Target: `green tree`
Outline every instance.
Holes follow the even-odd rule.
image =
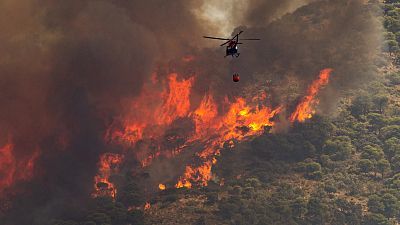
[[[382,175],[382,180],[384,177],[385,173],[389,171],[390,167],[390,163],[385,159],[380,159],[377,163],[377,167],[376,165],[378,172],[380,172]]]
[[[362,210],[361,206],[357,205],[355,205],[343,199],[336,199],[334,202],[334,212],[332,224],[338,224],[336,225],[343,224],[349,224],[356,225],[361,223],[362,217]]]
[[[394,33],[400,31],[400,23],[399,19],[391,16],[386,16],[384,22],[384,27],[388,30]],[[395,15],[396,13],[396,11],[394,10],[390,10],[386,13],[389,15]]]
[[[400,208],[400,205],[398,199],[393,195],[389,193],[387,193],[382,196],[382,201],[385,207],[383,214],[388,218],[392,218],[398,216]]]
[[[386,79],[388,79],[391,85],[399,85],[400,83],[400,73],[393,73],[386,75]],[[399,34],[400,35],[400,31]],[[400,36],[399,37],[400,40]]]
[[[369,113],[367,117],[369,122],[371,125],[374,131],[376,131],[377,134],[379,134],[382,127],[384,127],[386,125],[386,121],[383,115],[382,114],[374,113]]]
[[[322,178],[321,165],[319,163],[313,162],[309,162],[311,163],[306,163],[302,165],[304,167],[305,175],[306,178],[311,179],[318,180]]]
[[[386,40],[396,40],[396,35],[394,33],[390,32],[385,32],[385,34],[384,35]]]
[[[332,160],[344,160],[348,158],[354,150],[354,148],[349,137],[345,136],[340,136],[334,138],[330,140],[327,140],[323,148],[324,152],[332,155]]]
[[[305,169],[306,173],[310,173],[318,171],[322,170],[321,169],[321,165],[319,163],[315,162],[309,162],[311,163],[306,163],[305,165]]]
[[[400,187],[400,175],[399,173],[395,175],[391,178],[389,178],[387,183],[388,185],[388,187],[395,189],[399,189]]]
[[[358,164],[358,168],[359,168],[361,172],[365,173],[369,173],[369,172],[373,171],[374,167],[373,161],[372,163],[371,160],[367,159],[361,159]]]
[[[381,214],[378,214],[374,213],[367,216],[365,222],[362,224],[367,225],[391,225],[387,218],[385,218],[385,216]]]
[[[307,212],[305,216],[307,219],[308,224],[325,224],[328,218],[327,215],[328,210],[328,206],[324,203],[321,201],[321,198],[311,197],[308,203],[307,210]]]
[[[386,155],[390,158],[394,157],[396,155],[400,154],[400,139],[396,137],[392,137],[388,139],[387,139],[384,144],[384,151]]]
[[[386,126],[381,129],[381,135],[383,139],[388,139],[392,137],[400,137],[400,126],[398,125],[388,125],[390,126]]]
[[[389,100],[388,96],[383,94],[380,94],[373,97],[372,101],[376,109],[378,109],[379,113],[383,113],[385,109],[388,105]]]
[[[296,221],[302,221],[304,217],[307,212],[307,202],[304,198],[300,197],[297,197],[293,202],[291,208],[292,206],[292,210],[293,216],[294,216]]]
[[[396,154],[391,160],[391,166],[392,170],[396,173],[400,172],[400,154]]]
[[[359,95],[361,96],[357,96],[352,102],[351,107],[350,105],[350,110],[353,116],[358,117],[362,115],[366,115],[370,110],[372,107],[372,102],[369,96],[365,95]]]
[[[382,201],[382,198],[375,194],[369,196],[368,201],[368,208],[370,212],[377,213],[381,213],[383,212],[385,207]]]
[[[378,146],[377,145],[373,146],[371,145],[367,145],[363,147],[363,151],[361,157],[364,159],[368,159],[377,161],[383,158],[384,157],[384,153],[382,149]]]
[[[399,50],[399,46],[397,41],[395,40],[388,40],[384,42],[384,50],[390,54],[391,54],[398,51]]]
[[[303,123],[298,123],[294,125],[293,132],[295,132],[300,134],[304,144],[304,140],[308,141],[309,142],[318,149],[322,149],[322,147],[327,139],[331,137],[334,130],[334,127],[332,123],[327,118],[316,115],[309,120]]]

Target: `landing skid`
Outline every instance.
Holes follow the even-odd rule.
[[[240,53],[235,53],[237,54],[231,54],[230,57],[231,55],[233,59],[235,57],[238,58],[239,57]],[[226,57],[230,55],[226,55],[223,57],[226,58]]]

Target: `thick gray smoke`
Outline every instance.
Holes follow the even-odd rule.
[[[201,30],[189,11],[191,3],[184,1],[167,2],[163,1],[60,1],[33,0],[21,2],[6,0],[0,2],[0,28],[3,32],[0,36],[0,121],[1,147],[5,144],[9,136],[15,146],[13,152],[17,162],[22,157],[30,157],[39,149],[39,154],[34,167],[34,178],[25,189],[26,183],[17,183],[5,190],[6,195],[18,189],[24,194],[17,193],[19,201],[15,200],[13,206],[7,214],[6,224],[44,224],[49,218],[62,216],[63,209],[80,205],[85,198],[89,198],[93,187],[93,178],[96,172],[96,164],[101,153],[107,151],[103,137],[109,119],[118,115],[122,109],[124,99],[128,99],[140,93],[142,85],[150,76],[156,61],[163,59],[168,60],[179,55],[191,48],[191,36],[200,36]],[[0,179],[6,176],[10,170],[0,171]]]
[[[63,217],[63,210],[77,208],[90,194],[98,160],[100,154],[109,150],[102,137],[109,122],[123,111],[125,101],[139,94],[143,85],[160,62],[166,64],[189,54],[195,55],[196,60],[185,65],[171,63],[186,76],[191,70],[197,73],[193,96],[201,96],[209,89],[220,97],[227,95],[239,95],[245,86],[258,87],[270,80],[275,84],[271,90],[277,103],[288,99],[289,77],[299,81],[300,91],[326,66],[335,69],[333,88],[348,88],[365,79],[373,71],[369,66],[377,52],[379,41],[379,27],[369,7],[360,0],[348,1],[341,0],[323,1],[267,1],[249,0],[246,8],[235,13],[243,13],[241,24],[246,36],[261,38],[260,42],[242,45],[240,59],[223,59],[224,49],[203,49],[201,36],[209,34],[208,27],[214,27],[193,15],[192,10],[202,6],[198,1],[176,0],[172,1],[156,0],[141,1],[109,0],[33,0],[25,1],[1,0],[0,5],[0,145],[4,146],[9,136],[15,145],[14,152],[16,158],[32,156],[39,148],[32,181],[16,183],[10,190],[23,190],[3,221],[8,225],[43,224],[51,217]],[[233,72],[241,73],[242,81],[239,86],[230,81]]]
[[[295,1],[287,0],[269,0],[265,1],[261,0],[249,0],[248,7],[249,5],[248,12],[247,10],[244,25],[255,27],[260,26],[264,26],[274,20],[279,18],[284,15],[293,11],[298,8],[311,2],[316,0],[299,0]]]
[[[372,77],[375,73],[374,61],[380,52],[381,46],[381,25],[378,18],[380,14],[379,8],[375,5],[369,5],[360,0],[348,1],[343,0],[323,1],[312,1],[303,5],[304,1],[298,3],[302,6],[296,10],[277,19],[272,16],[268,19],[264,19],[270,9],[260,10],[264,4],[278,7],[273,12],[281,11],[295,3],[291,1],[254,1],[255,7],[248,10],[247,22],[254,26],[242,26],[237,28],[234,33],[244,29],[243,38],[260,38],[261,41],[254,42],[248,41],[240,47],[241,54],[238,59],[228,60],[217,58],[224,53],[224,49],[219,49],[219,56],[213,53],[198,66],[203,69],[205,65],[224,65],[215,67],[209,66],[204,69],[204,73],[213,76],[214,85],[221,86],[216,89],[225,93],[231,91],[233,95],[237,95],[244,90],[239,87],[248,86],[254,86],[258,88],[262,86],[268,86],[270,92],[273,96],[275,103],[281,103],[296,104],[293,98],[304,94],[305,89],[318,75],[319,71],[325,68],[334,68],[330,85],[325,92],[329,92],[331,96],[339,90],[345,90],[361,84]],[[242,85],[226,81],[234,73],[240,73]],[[335,102],[335,98],[331,98],[321,103],[331,105]],[[204,75],[204,80],[209,80],[210,76]],[[252,20],[252,18],[261,18],[258,20]],[[219,64],[214,63],[217,60]]]

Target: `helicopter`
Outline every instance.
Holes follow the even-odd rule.
[[[240,54],[238,51],[238,45],[244,43],[239,42],[239,37],[239,35],[243,33],[243,31],[241,31],[231,38],[223,38],[207,36],[203,36],[203,38],[211,39],[222,40],[227,41],[220,45],[221,46],[227,45],[226,48],[226,54],[224,57],[230,56],[238,58]],[[250,39],[240,39],[241,40],[259,40],[261,39],[252,38]]]

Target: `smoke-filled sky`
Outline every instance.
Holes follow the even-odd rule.
[[[328,92],[335,93],[339,89],[346,89],[365,80],[374,70],[366,66],[372,63],[380,47],[380,26],[375,19],[376,13],[359,0],[309,0],[224,0],[220,1],[204,0],[149,0],[145,1],[133,0],[28,0],[24,1],[0,0],[0,147],[8,143],[13,143],[12,159],[6,161],[4,152],[0,157],[0,180],[11,177],[16,181],[11,185],[0,187],[0,193],[24,193],[28,196],[14,208],[7,218],[7,225],[42,224],[52,216],[62,215],[62,206],[78,204],[90,195],[97,162],[100,154],[109,150],[102,138],[108,124],[125,110],[127,101],[140,94],[144,83],[150,80],[152,73],[160,67],[168,65],[186,77],[195,72],[196,80],[193,96],[201,96],[209,89],[220,97],[227,95],[240,95],[247,88],[256,88],[271,80],[277,87],[272,88],[276,103],[285,101],[290,80],[299,81],[300,92],[324,67],[334,68],[333,83]],[[242,37],[259,38],[263,41],[241,45],[241,56],[237,59],[223,58],[225,50],[218,47],[221,42],[202,39],[202,35],[215,36],[229,36],[240,28],[245,30]],[[14,166],[19,170],[25,170],[33,157],[35,162],[31,180],[7,169]],[[236,72],[240,73],[243,81],[239,85],[231,83],[231,75]],[[193,55],[196,60],[185,66],[178,60],[188,55]],[[158,79],[166,79],[165,74],[160,73]]]

